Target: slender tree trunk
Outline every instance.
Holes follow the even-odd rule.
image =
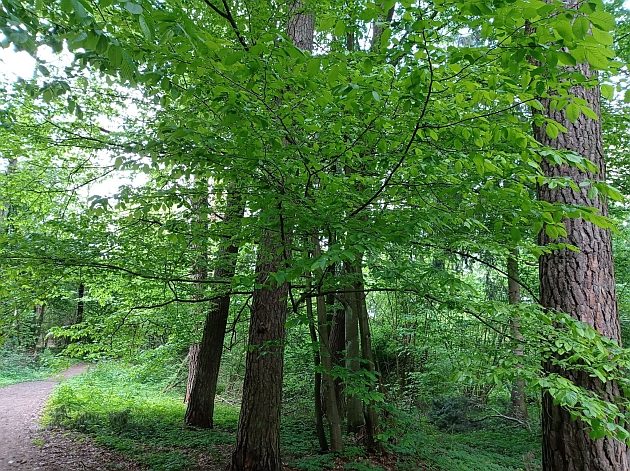
[[[335,383],[331,374],[333,363],[333,354],[330,345],[330,337],[328,323],[328,318],[324,296],[317,296],[316,300],[317,316],[317,324],[320,342],[319,344],[321,361],[324,369],[324,373],[323,378],[325,383],[324,387],[326,410],[329,425],[331,448],[332,452],[338,452],[343,450],[343,441],[341,427],[341,419],[339,413]],[[315,236],[315,255],[318,257],[321,251],[318,238]]]
[[[312,344],[316,349],[314,352],[314,364],[315,368],[314,381],[314,402],[316,429],[316,433],[320,447],[320,452],[325,452],[329,449],[324,426],[322,399],[322,373],[320,372],[321,360],[320,349],[319,345],[321,341],[318,337],[315,325],[313,314],[312,298],[309,297],[306,302],[309,330]]]
[[[75,323],[78,324],[83,322],[84,312],[84,303],[85,285],[81,282],[78,287],[77,298],[77,305]]]
[[[0,202],[0,233],[10,233],[12,230],[12,225],[10,219],[12,211],[12,207],[10,201]],[[9,176],[14,173],[17,169],[17,158],[9,158],[8,161],[7,168],[5,172],[5,176]]]
[[[333,354],[331,350],[330,345],[327,321],[326,304],[323,296],[317,296],[318,327],[320,334],[320,349],[324,372],[326,413],[329,425],[331,448],[332,452],[339,452],[343,450],[343,442],[340,411],[336,385],[331,373],[333,366]]]
[[[43,349],[43,327],[45,312],[45,306],[42,304],[37,304],[34,308],[34,312],[36,321],[36,325],[34,339],[35,349]]]
[[[569,219],[565,221],[567,233],[566,242],[578,247],[580,251],[556,250],[541,257],[539,263],[541,302],[544,307],[565,312],[596,329],[605,336],[620,342],[620,329],[617,308],[610,232],[581,219]],[[630,469],[627,445],[609,438],[594,440],[590,439],[584,424],[571,418],[568,412],[554,403],[550,395],[546,392],[543,396],[542,424],[543,430],[543,468],[548,471],[622,471]],[[567,133],[562,133],[555,139],[550,139],[543,128],[535,128],[536,138],[543,144],[554,148],[575,151],[598,165],[598,173],[590,174],[566,165],[559,166],[543,159],[542,165],[545,175],[551,177],[571,177],[579,184],[587,179],[605,180],[605,172],[600,121],[590,119],[583,115],[574,123],[568,120],[564,111],[554,110],[548,101],[544,102],[546,116],[557,120],[567,128]],[[593,206],[603,214],[607,214],[606,200],[599,198],[589,198],[586,187],[574,192],[571,188],[540,186],[538,193],[540,200],[554,203]],[[605,400],[614,401],[621,395],[618,385],[613,382],[604,383],[583,373],[563,371],[550,362],[545,366],[548,372],[561,374],[580,386],[595,393]],[[574,95],[585,100],[599,116],[600,108],[598,88],[578,86],[571,89]],[[594,77],[586,64],[575,66],[575,71]],[[542,230],[540,243],[545,244],[551,242]]]
[[[212,429],[215,397],[227,322],[229,314],[230,300],[229,293],[219,295],[211,304],[207,315],[194,369],[194,377],[189,379],[191,386],[185,417],[185,423],[190,426]],[[216,267],[214,273],[216,279],[231,280],[235,275],[239,246],[226,234],[227,241],[220,245],[216,260]],[[231,187],[226,196],[226,210],[223,222],[226,232],[233,231],[235,226],[239,224],[244,214],[244,203],[242,197],[235,188]]]
[[[360,351],[359,336],[358,313],[360,309],[355,293],[349,293],[346,297],[345,303],[346,311],[345,317],[346,359],[346,368],[351,376],[357,375],[360,369]],[[362,401],[360,397],[350,393],[351,394],[347,394],[346,405],[346,411],[347,431],[353,433],[358,433],[365,424]],[[348,265],[346,272],[352,273],[352,269]]]
[[[518,251],[515,249],[508,258],[507,263],[508,285],[508,300],[511,305],[518,305],[521,299],[520,294],[518,259]],[[511,414],[518,418],[526,420],[528,418],[528,414],[525,393],[525,383],[524,379],[517,377],[512,385],[511,392]],[[513,353],[519,360],[517,368],[522,368],[522,358],[524,354],[523,347],[523,337],[520,330],[520,321],[518,315],[514,314],[511,319],[511,332],[517,343],[514,348]]]
[[[379,18],[378,20],[373,23],[372,30],[372,35],[371,39],[370,48],[373,51],[378,51],[380,48],[380,42],[382,34],[384,30],[383,24],[390,24],[393,18],[394,12],[394,7],[391,7],[383,18]]]
[[[345,333],[345,322],[346,310],[336,295],[331,295],[327,301],[327,310],[333,313],[330,320],[329,347],[331,358],[331,366],[337,366],[344,367],[344,353],[346,340]],[[343,387],[343,383],[340,378],[333,379],[334,385],[335,401],[337,405],[339,417],[345,417],[346,406]]]
[[[368,311],[367,308],[362,269],[362,258],[359,258],[355,268],[357,279],[355,287],[356,290],[355,295],[357,299],[357,308],[361,348],[361,356],[364,361],[364,366],[370,373],[375,374],[375,365],[372,350]],[[366,405],[365,418],[365,444],[368,452],[377,452],[376,431],[378,424],[378,417],[373,404],[368,402]],[[376,390],[376,382],[371,386]]]

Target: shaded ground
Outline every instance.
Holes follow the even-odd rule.
[[[57,471],[64,470],[134,470],[140,468],[118,456],[94,445],[78,434],[71,434],[55,430],[41,430],[38,425],[43,406],[53,389],[60,380],[80,374],[86,370],[86,365],[75,365],[57,377],[44,381],[36,381],[11,385],[0,389],[0,471],[23,470]]]

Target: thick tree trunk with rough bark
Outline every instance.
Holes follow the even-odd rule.
[[[190,426],[205,428],[213,428],[213,421],[214,405],[226,327],[229,314],[230,300],[230,295],[226,293],[218,296],[211,304],[205,322],[202,336],[195,362],[194,376],[189,378],[190,390],[185,417],[185,423]],[[233,278],[235,273],[239,246],[233,242],[226,242],[220,246],[216,259],[216,267],[214,273],[214,277],[219,280],[229,280]],[[237,225],[243,216],[244,206],[242,196],[232,187],[226,197],[226,210],[223,224],[227,231],[232,231],[235,224]],[[226,233],[225,238],[231,239]]]
[[[283,344],[285,337],[285,324],[287,312],[287,301],[288,287],[286,283],[277,285],[270,280],[270,275],[279,271],[284,265],[284,242],[278,232],[266,229],[259,245],[256,267],[256,283],[264,286],[254,291],[249,332],[249,341],[236,448],[232,456],[231,471],[278,471],[282,469],[280,453],[279,431],[283,376]]]
[[[520,291],[518,261],[518,253],[515,249],[508,258],[507,263],[508,285],[508,300],[511,305],[518,305],[521,300]],[[527,406],[525,392],[525,380],[517,376],[512,385],[511,392],[511,414],[517,418],[526,420],[528,416]],[[520,323],[518,315],[514,314],[510,320],[512,337],[517,340],[515,345],[512,353],[519,359],[524,356],[523,344],[523,337],[520,330]],[[521,369],[522,365],[520,360],[516,367]]]
[[[579,252],[556,250],[539,258],[539,269],[541,302],[544,307],[565,312],[593,327],[605,336],[620,342],[620,329],[617,308],[610,232],[581,219],[570,219],[565,221],[567,233],[566,242],[579,248]],[[549,394],[544,394],[542,418],[543,432],[543,468],[547,471],[622,471],[630,469],[626,445],[608,438],[596,440],[590,439],[583,422],[571,420],[569,413],[554,403]],[[603,153],[600,121],[581,116],[574,124],[570,122],[563,111],[552,110],[547,101],[545,114],[564,125],[568,131],[551,140],[542,128],[535,128],[536,138],[543,144],[555,148],[573,151],[589,159],[597,165],[599,171],[594,174],[582,172],[576,168],[543,161],[542,166],[547,177],[572,177],[578,185],[586,179],[605,180],[605,164]],[[592,206],[607,215],[606,201],[601,198],[589,198],[588,188],[581,187],[579,192],[568,188],[541,186],[537,194],[541,200],[559,204]],[[604,384],[586,374],[564,371],[549,363],[545,366],[549,372],[558,373],[607,400],[613,400],[621,394],[617,385],[611,382]],[[601,109],[598,87],[588,88],[579,86],[572,89],[574,95],[585,100],[598,115]],[[587,66],[582,64],[574,68],[588,77],[593,77]],[[542,230],[540,243],[545,244],[551,242]]]

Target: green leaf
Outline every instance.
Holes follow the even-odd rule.
[[[603,11],[596,11],[588,16],[591,22],[598,28],[605,31],[612,31],[615,27],[615,18],[611,13]]]
[[[148,25],[144,16],[140,14],[139,19],[139,25],[142,32],[145,38],[150,41],[152,40],[152,34],[151,30]]]
[[[605,54],[598,48],[592,48],[590,47],[585,50],[587,60],[592,67],[599,69],[605,69],[609,66],[609,61]]]
[[[564,65],[568,65],[573,66],[577,64],[577,62],[576,58],[572,55],[564,51],[558,51],[558,54],[559,62]]]
[[[614,88],[612,85],[608,84],[605,84],[601,85],[601,92],[602,96],[608,100],[612,100],[614,96]]]
[[[608,46],[612,46],[614,41],[613,42],[613,37],[608,31],[604,31],[597,29],[593,29],[592,32],[593,38],[600,44]]]
[[[553,139],[557,138],[559,134],[559,130],[555,122],[547,122],[546,124],[545,131],[548,137],[552,138]]]
[[[584,39],[590,27],[590,23],[587,19],[583,17],[578,17],[574,22],[572,28],[573,33],[577,39]]]
[[[567,107],[566,110],[566,114],[568,119],[572,122],[576,122],[581,114],[581,110],[580,106],[574,103],[570,103]]]
[[[341,37],[345,34],[346,30],[346,26],[344,21],[340,19],[336,22],[334,30],[334,34],[339,37]]]
[[[599,120],[599,116],[587,105],[583,105],[582,107],[581,105],[581,112],[586,116],[593,120]]]
[[[574,38],[574,36],[571,23],[567,20],[562,20],[554,26],[556,30],[562,38],[566,41],[572,41]]]
[[[377,100],[377,102],[381,100],[381,98],[377,91],[372,91],[372,97],[373,97],[376,102]]]
[[[139,15],[143,12],[143,10],[142,6],[136,3],[130,2],[126,2],[125,4],[125,8],[128,12],[132,14]]]

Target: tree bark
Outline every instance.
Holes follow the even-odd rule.
[[[85,287],[84,283],[80,282],[78,287],[77,300],[77,306],[75,323],[78,324],[83,322],[84,312],[84,301]]]
[[[340,407],[338,403],[338,398],[335,381],[330,373],[334,365],[333,360],[333,353],[331,352],[327,321],[326,304],[323,296],[318,296],[316,301],[318,318],[318,328],[320,335],[320,354],[325,373],[323,377],[325,384],[324,391],[325,395],[326,413],[329,425],[331,448],[332,452],[339,452],[343,450],[343,442],[341,424]]]
[[[364,361],[364,366],[370,373],[375,374],[375,366],[371,343],[371,337],[364,285],[362,266],[362,258],[359,258],[355,268],[357,279],[355,287],[355,294],[357,301],[357,308],[361,349],[361,356]],[[365,443],[367,451],[371,453],[377,451],[376,430],[378,426],[378,417],[373,404],[368,402],[366,405],[365,416]],[[376,384],[372,385],[376,390]]]
[[[45,313],[45,305],[41,304],[37,304],[34,308],[34,312],[36,321],[36,326],[34,339],[35,349],[44,349],[43,328]]]
[[[314,352],[314,364],[315,368],[314,381],[314,402],[316,429],[316,433],[320,447],[320,452],[327,452],[329,448],[324,427],[323,409],[322,402],[322,373],[320,372],[321,360],[319,345],[321,341],[318,337],[313,314],[312,298],[308,298],[306,302],[309,331],[312,343],[316,349]]]
[[[355,293],[349,293],[345,298],[345,306],[346,310],[345,319],[345,334],[346,342],[345,355],[346,368],[351,376],[358,374],[360,367],[360,355],[359,336],[358,313],[360,308]],[[346,411],[347,431],[353,433],[358,433],[365,424],[363,409],[361,398],[352,393],[348,393],[346,401]],[[346,268],[346,273],[353,274],[352,268],[348,264]]]
[[[319,334],[319,348],[320,356],[324,371],[323,375],[326,412],[329,425],[331,449],[335,453],[343,450],[343,441],[341,427],[341,421],[335,383],[331,374],[333,363],[333,354],[330,344],[330,337],[328,325],[328,318],[324,296],[317,296],[316,300],[317,318],[317,326]],[[318,257],[321,251],[318,238],[314,237],[315,255]]]
[[[564,312],[593,327],[606,337],[620,341],[620,329],[617,308],[610,232],[581,219],[569,219],[565,221],[567,233],[566,242],[576,246],[581,251],[560,250],[541,256],[539,266],[541,304],[547,308]],[[630,469],[626,445],[610,438],[591,440],[583,423],[571,419],[568,412],[554,403],[550,395],[546,392],[543,396],[542,424],[543,428],[543,468],[547,471],[618,471]],[[568,120],[564,111],[551,109],[549,102],[543,100],[545,115],[563,124],[568,131],[551,140],[542,128],[536,127],[534,131],[539,142],[550,147],[573,151],[589,159],[597,165],[598,171],[594,174],[586,173],[567,165],[556,165],[544,160],[541,165],[547,177],[570,177],[579,184],[586,179],[604,180],[606,175],[600,121],[590,119],[583,115],[573,124]],[[585,187],[576,192],[570,188],[553,188],[541,186],[537,193],[542,201],[561,204],[593,206],[607,216],[606,200],[600,198],[590,198]],[[603,383],[583,373],[563,371],[550,362],[545,365],[548,372],[561,374],[580,386],[597,394],[604,399],[613,401],[622,394],[614,382]],[[600,100],[598,87],[574,86],[571,91],[574,95],[585,100],[599,116]],[[586,64],[575,66],[575,71],[590,77],[594,77]],[[543,245],[551,242],[542,230],[540,240]]]
[[[214,405],[226,327],[229,314],[230,300],[230,295],[226,293],[220,295],[212,302],[208,311],[194,369],[194,377],[189,379],[191,386],[185,417],[185,423],[190,426],[205,428],[213,428],[213,421]],[[229,235],[225,234],[227,241],[220,245],[216,259],[215,278],[228,280],[233,278],[235,274],[239,248],[237,243],[232,241]],[[239,223],[244,213],[244,203],[242,197],[235,188],[231,186],[226,196],[226,209],[223,223],[227,232],[234,230],[234,225]]]
[[[518,255],[517,250],[513,250],[507,261],[508,287],[508,300],[511,305],[518,305],[521,301],[519,280]],[[517,376],[512,385],[511,392],[511,414],[516,417],[522,420],[526,420],[528,416],[527,406],[525,392],[525,380]],[[514,314],[510,320],[512,336],[516,339],[516,344],[513,350],[513,354],[520,360],[516,369],[522,368],[521,360],[524,354],[523,345],[523,337],[520,330],[520,321],[518,315]]]
[[[329,336],[329,347],[331,358],[331,366],[345,366],[343,359],[346,340],[345,333],[345,321],[346,311],[341,302],[337,300],[337,296],[331,295],[327,301],[327,311],[333,312],[330,321],[331,326]],[[339,417],[345,417],[345,401],[343,389],[343,382],[338,378],[333,380],[334,384],[335,401],[337,405]]]
[[[254,291],[249,332],[249,340],[240,417],[238,427],[236,448],[232,456],[231,471],[279,471],[283,468],[280,456],[279,431],[283,376],[283,344],[285,337],[285,324],[287,312],[287,301],[288,287],[286,283],[278,285],[270,281],[270,275],[279,271],[284,265],[284,242],[278,232],[265,229],[258,250],[256,266],[256,283],[263,286]]]
[[[189,403],[192,390],[195,379],[197,372],[197,366],[199,350],[199,344],[194,344],[189,347],[188,358],[188,377],[186,390],[185,401],[183,401],[187,404]]]

